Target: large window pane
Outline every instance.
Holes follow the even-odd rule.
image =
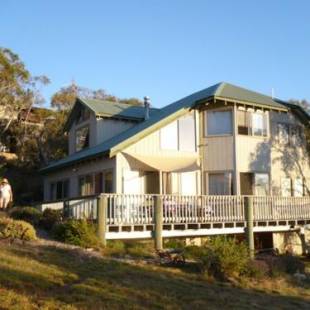
[[[81,196],[90,195],[94,193],[93,179],[93,175],[85,175],[87,176],[80,177],[79,180],[79,192]]]
[[[217,135],[232,134],[232,112],[230,111],[207,111],[207,127],[206,125],[207,131],[207,135]]]
[[[67,179],[65,180],[61,180],[50,184],[50,198],[51,200],[67,198],[69,197],[69,180]]]
[[[197,193],[197,189],[196,172],[186,172],[180,174],[181,178],[181,194],[184,195],[196,195]]]
[[[182,151],[188,151],[193,152],[196,150],[195,131],[195,121],[194,116],[192,113],[191,115],[183,117],[179,119],[179,150]]]
[[[177,121],[175,121],[162,128],[160,131],[160,137],[161,147],[162,149],[177,150],[178,148],[178,125]]]
[[[269,194],[269,176],[268,174],[260,173],[256,173],[254,178],[255,184],[255,194],[259,196],[265,196]]]
[[[250,133],[250,124],[248,116],[248,112],[246,111],[238,110],[237,115],[238,133],[238,134],[243,135],[249,135]]]
[[[209,195],[231,195],[232,193],[232,178],[231,173],[227,172],[228,173],[209,173],[209,177],[208,181],[209,187]]]
[[[253,135],[260,136],[264,135],[265,130],[264,129],[264,115],[261,113],[253,113],[252,116],[252,123]]]
[[[76,131],[76,151],[80,151],[81,150],[88,147],[89,145],[89,129],[88,127],[84,127],[79,129]]]
[[[257,112],[252,111],[238,110],[237,117],[238,130],[238,134],[245,135],[266,136],[267,136],[268,118],[268,114],[261,111],[257,111]]]

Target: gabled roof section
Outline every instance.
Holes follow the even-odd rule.
[[[287,111],[293,108],[289,103],[255,92],[227,83],[219,83],[192,94],[161,109],[153,109],[149,119],[141,122],[105,142],[96,146],[71,155],[59,161],[52,163],[47,167],[41,170],[44,173],[91,158],[101,156],[105,156],[112,157],[127,147],[176,119],[202,103],[214,99],[230,100],[246,104],[255,105],[262,107],[271,108],[278,110]],[[123,104],[118,107],[108,107],[102,108],[101,104],[93,100],[85,102],[79,99],[79,103],[87,106],[98,115],[105,113],[111,117],[115,117],[115,115],[131,115],[133,110],[126,111],[122,109]],[[130,111],[130,114],[125,114]]]
[[[72,124],[79,110],[83,106],[91,110],[96,116],[109,118],[120,119],[135,121],[142,121],[144,118],[145,109],[144,106],[132,105],[118,102],[114,102],[103,100],[93,99],[77,98],[75,103],[70,113],[67,121],[65,125],[65,130],[68,130]],[[158,109],[154,108],[150,108],[150,116],[158,111]]]
[[[237,86],[227,83],[223,82],[219,83],[214,95],[216,98],[229,99],[234,101],[247,103],[250,104],[256,104],[262,106],[283,110],[287,110],[286,106],[285,106],[276,100],[269,96],[256,92]]]
[[[150,133],[162,127],[170,122],[186,113],[195,106],[196,102],[205,98],[212,98],[219,84],[217,84],[198,92],[197,92],[156,111],[156,113],[151,114],[149,119],[134,126],[114,137],[94,147],[80,151],[58,161],[52,163],[48,166],[40,170],[43,174],[84,160],[99,156],[103,156],[105,155],[111,157],[115,155],[120,150],[144,137]]]

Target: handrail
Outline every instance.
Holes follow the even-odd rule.
[[[70,215],[76,218],[86,217],[96,219],[97,213],[97,201],[99,197],[106,197],[107,201],[107,225],[141,225],[154,224],[155,204],[155,197],[161,196],[163,211],[163,224],[189,224],[245,222],[244,201],[246,196],[233,196],[225,195],[221,196],[213,195],[170,195],[148,194],[130,194],[102,193],[104,194],[73,197],[68,199],[48,202],[44,203],[44,207],[48,207],[48,204],[63,204],[62,207],[67,206],[71,210]],[[260,196],[252,196],[253,199],[254,221],[269,221],[310,220],[310,196],[300,197]]]

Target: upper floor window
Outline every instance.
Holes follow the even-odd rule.
[[[160,143],[162,149],[170,150],[174,150],[194,152],[196,151],[196,139],[195,124],[195,120],[194,113],[192,113],[183,117],[178,120],[171,123],[164,127],[160,131]]]
[[[208,111],[207,110],[205,119],[206,123],[205,130],[206,130],[205,135],[231,135],[232,133],[232,111],[230,110],[226,110],[224,111]]]
[[[267,113],[263,113],[262,111],[255,111],[238,110],[237,114],[238,134],[243,135],[265,136],[267,136],[267,129],[268,117]]]
[[[76,151],[79,151],[88,147],[89,147],[89,127],[87,126],[76,130]]]

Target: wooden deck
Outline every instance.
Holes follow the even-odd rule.
[[[97,196],[80,197],[61,201],[42,203],[41,208],[63,209],[67,216],[78,219],[85,218],[96,220],[98,199],[103,197],[106,202],[106,239],[152,238],[154,234],[155,224],[155,214],[156,200],[160,199],[160,205],[162,209],[162,220],[163,226],[162,237],[188,237],[224,234],[237,234],[244,233],[246,225],[245,210],[245,202],[246,196],[190,196],[168,195],[136,195],[114,194],[102,194]],[[310,227],[310,197],[253,196],[253,212],[254,232],[276,232],[297,230],[304,226]]]

